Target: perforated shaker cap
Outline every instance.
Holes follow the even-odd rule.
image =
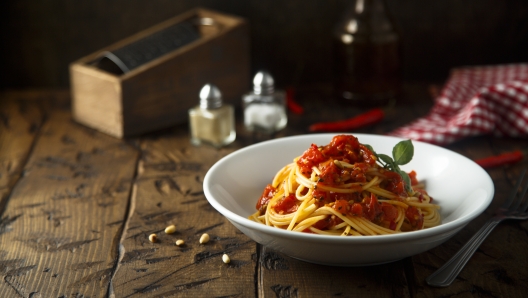
[[[273,78],[268,72],[264,71],[259,71],[255,76],[253,80],[253,89],[255,94],[270,94],[274,92],[274,80]]]
[[[222,96],[220,91],[215,85],[211,84],[207,84],[202,87],[202,88],[199,95],[200,99],[200,108],[205,109],[213,109],[218,108],[222,106]]]

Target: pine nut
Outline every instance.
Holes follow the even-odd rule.
[[[154,243],[155,242],[157,241],[157,236],[154,232],[153,234],[150,234],[149,237],[149,241]]]
[[[178,246],[181,246],[185,244],[185,241],[181,239],[179,239],[174,243]]]
[[[200,238],[199,242],[200,244],[204,244],[208,242],[210,239],[209,235],[206,233],[204,233]]]
[[[171,225],[165,228],[165,233],[168,234],[172,234],[176,231],[176,227],[175,225]]]
[[[222,259],[223,262],[227,264],[230,263],[230,258],[227,254],[223,254]]]

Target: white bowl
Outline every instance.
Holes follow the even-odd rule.
[[[416,170],[418,180],[425,181],[427,191],[441,207],[442,224],[436,227],[416,231],[390,235],[351,237],[330,236],[288,231],[263,225],[252,221],[246,218],[256,211],[255,206],[265,186],[270,183],[277,171],[303,153],[313,143],[319,146],[328,144],[335,134],[312,134],[281,138],[252,145],[236,151],[218,161],[206,174],[203,185],[206,198],[213,207],[222,214],[236,227],[254,241],[294,258],[314,263],[339,266],[357,266],[378,264],[394,261],[426,251],[439,245],[454,235],[489,206],[494,193],[494,185],[488,173],[468,158],[444,148],[425,143],[414,141],[414,156],[410,164],[401,167],[407,171]],[[392,154],[392,149],[401,139],[393,137],[376,135],[354,134],[361,143],[371,145],[377,153]]]

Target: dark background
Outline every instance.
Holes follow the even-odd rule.
[[[159,0],[140,1],[136,0],[12,0],[2,5],[0,20],[1,29],[0,70],[0,89],[28,88],[60,88],[69,86],[68,64],[117,41],[197,6],[213,9],[247,18],[251,29],[251,54],[253,71],[264,68],[271,72],[279,85],[303,82],[329,81],[331,77],[331,30],[350,1],[340,0],[184,0],[179,1]],[[467,65],[528,62],[528,0],[387,0],[388,7],[403,35],[404,77],[406,81],[445,81],[450,68]]]

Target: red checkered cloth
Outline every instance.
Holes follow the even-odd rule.
[[[528,135],[528,64],[505,65],[459,68],[453,70],[448,81],[435,101],[435,104],[428,115],[389,133],[389,135],[441,145],[445,145],[466,137],[487,134],[493,134],[499,136],[524,137]]]

